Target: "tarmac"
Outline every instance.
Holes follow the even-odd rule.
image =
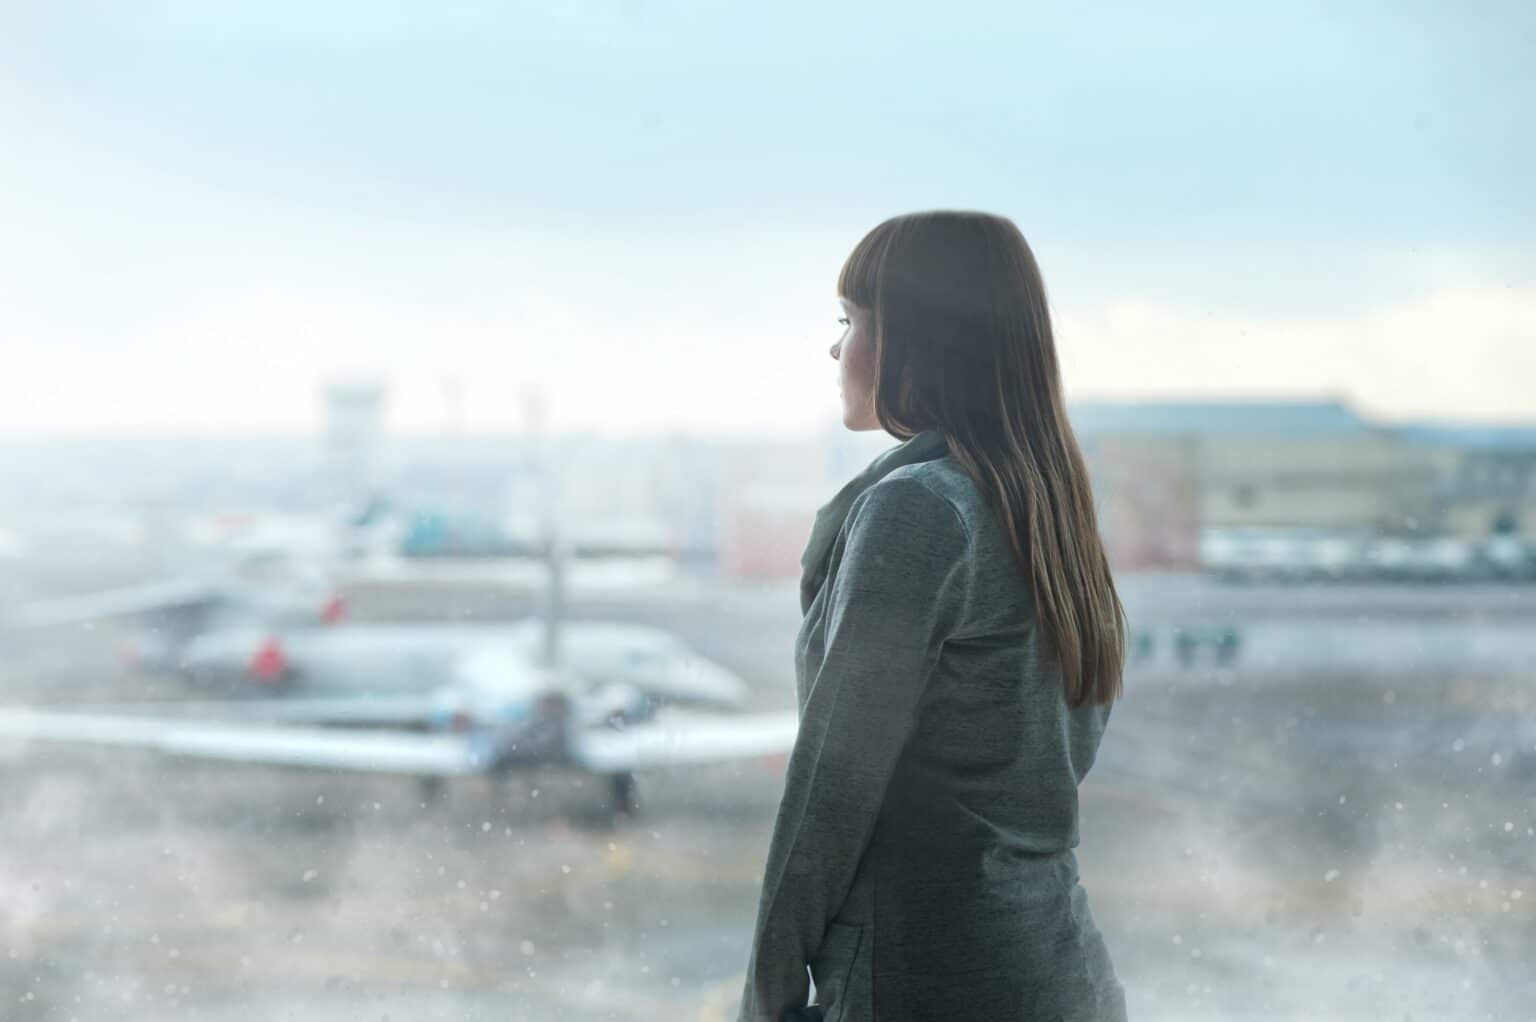
[[[430,802],[412,780],[177,760],[123,750],[8,745],[0,756],[0,1017],[8,1020],[483,1019],[733,1019],[783,770],[771,761],[645,774],[638,818],[608,820],[597,782],[557,770],[455,783]],[[1131,670],[1095,767],[1082,788],[1080,873],[1137,1019],[1528,1019],[1536,993],[1536,609],[1530,587],[1223,587],[1200,580],[1147,577],[1124,583],[1133,622],[1159,631],[1235,622],[1244,638],[1233,660],[1180,662],[1167,641]],[[756,708],[792,707],[791,645],[799,617],[793,586],[729,586],[693,579],[658,592],[573,592],[571,614],[663,624],[749,681]],[[174,679],[125,677],[113,660],[118,632],[104,627],[26,643],[0,663],[0,701],[8,704],[176,698]],[[494,619],[529,612],[536,604],[494,589],[359,588],[350,603],[363,619]]]

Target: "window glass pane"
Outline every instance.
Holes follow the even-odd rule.
[[[1035,989],[1033,952],[997,935],[1053,889],[1021,862],[1072,861],[1133,1019],[1471,1019],[1527,1017],[1536,919],[1536,287],[1531,10],[1524,5],[1259,5],[735,4],[647,0],[560,4],[64,3],[7,4],[0,60],[0,1011],[4,1019],[735,1019],[762,926],[789,975],[819,961],[822,1004],[902,1003],[945,989],[947,1017],[1005,1017],[975,991]],[[1046,652],[1070,630],[1109,637],[1107,590],[1089,586],[1101,549],[1125,612],[1123,693],[1103,729],[1053,723],[1067,683]],[[910,434],[874,414],[881,405],[956,440],[945,468],[901,469],[929,487],[858,511],[901,526],[867,541],[842,494]],[[933,209],[995,212],[1021,230],[1045,289],[999,227],[892,235],[840,269],[871,229],[896,215]],[[931,558],[964,539],[969,598]],[[838,573],[804,578],[817,535]]]

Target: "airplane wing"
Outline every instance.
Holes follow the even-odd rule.
[[[384,555],[337,567],[335,579],[346,585],[389,585],[495,586],[517,590],[543,590],[550,575],[543,559],[535,556],[431,557],[408,557]],[[680,570],[672,558],[657,556],[571,558],[573,562],[565,570],[570,577],[568,584],[577,589],[624,589],[674,583]]]
[[[317,727],[276,726],[227,722],[139,718],[82,713],[0,710],[0,738],[139,747],[171,754],[242,762],[416,775],[461,775],[482,773],[494,763],[495,748],[471,735],[420,734],[329,730]]]
[[[347,727],[412,727],[430,723],[443,713],[443,703],[428,696],[407,694],[329,698],[283,698],[196,702],[178,701],[108,704],[70,704],[69,713],[102,718],[148,719],[173,720],[199,719],[242,724],[249,723],[324,725]]]
[[[500,752],[495,735],[487,732],[444,734],[334,729],[314,724],[266,724],[111,713],[0,710],[0,738],[145,748],[176,755],[253,763],[419,775],[466,775],[486,772],[496,766]],[[667,710],[647,721],[619,729],[604,727],[580,730],[571,736],[571,758],[576,764],[599,774],[756,758],[789,753],[799,726],[794,712],[728,716]]]
[[[732,761],[787,753],[792,749],[798,730],[798,715],[793,712],[729,715],[663,710],[646,722],[638,722],[619,729],[601,728],[581,731],[572,737],[572,757],[592,772],[611,773],[671,766]]]
[[[188,579],[163,581],[29,603],[5,614],[0,624],[9,629],[41,628],[83,623],[107,618],[194,610],[215,600],[218,595],[214,587],[205,581]]]

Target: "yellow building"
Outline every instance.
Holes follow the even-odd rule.
[[[1191,527],[1199,537],[1197,562],[1213,570],[1291,576],[1388,575],[1446,577],[1464,574],[1526,574],[1536,566],[1536,428],[1385,424],[1368,421],[1340,400],[1096,404],[1074,406],[1070,415],[1089,461],[1111,556],[1128,566],[1172,565],[1167,551],[1187,549]],[[1174,495],[1187,488],[1198,510],[1193,514]]]
[[[1518,536],[1536,543],[1536,427],[1469,427],[1421,424],[1399,428],[1398,435],[1404,448],[1429,468],[1432,475],[1426,518],[1437,530],[1475,543],[1497,536]]]

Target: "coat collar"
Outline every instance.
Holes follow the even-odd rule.
[[[940,430],[931,429],[920,432],[880,454],[863,470],[839,490],[833,498],[816,513],[810,537],[801,559],[802,573],[800,585],[801,614],[807,613],[828,573],[831,549],[840,533],[855,499],[866,489],[892,471],[904,465],[941,458],[949,452],[945,436]]]

